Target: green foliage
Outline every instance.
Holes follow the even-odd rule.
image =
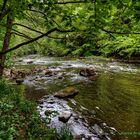
[[[66,132],[66,131],[59,136],[59,134],[55,131],[57,130],[49,129],[47,128],[46,124],[42,122],[40,118],[38,113],[36,111],[36,104],[32,102],[26,100],[21,92],[20,93],[9,83],[6,80],[0,79],[0,89],[1,87],[0,94],[1,99],[0,104],[0,117],[1,115],[0,122],[0,139],[3,140],[11,140],[18,139],[22,140],[27,139],[32,140],[72,140],[72,136],[70,137],[71,132],[67,133]],[[67,135],[70,138],[68,139],[67,139]]]
[[[70,131],[67,127],[63,127],[65,128],[62,128],[60,132],[59,139],[64,140],[73,140],[74,139]]]
[[[3,98],[1,97],[6,96],[10,94],[10,93],[14,93],[14,89],[10,86],[12,85],[8,85],[6,81],[7,80],[0,79],[0,90],[1,88],[0,93],[0,97]]]
[[[138,56],[140,53],[140,41],[137,36],[132,35],[130,36],[118,37],[114,40],[110,41],[107,40],[103,41],[100,42],[102,46],[100,50],[105,56],[119,56],[127,58],[130,58],[132,56]]]
[[[86,1],[85,3],[73,4],[56,4],[58,3],[67,1],[47,0],[49,1],[27,0],[18,1],[16,0],[11,0],[6,3],[5,9],[10,8],[12,13],[8,13],[13,17],[14,21],[28,26],[30,28],[22,27],[15,24],[13,26],[12,37],[10,47],[12,47],[16,45],[31,39],[41,34],[40,33],[33,30],[35,30],[46,33],[50,29],[56,27],[60,29],[69,29],[74,32],[64,33],[55,32],[44,38],[14,52],[15,55],[20,55],[32,54],[37,52],[41,53],[45,55],[54,56],[64,56],[68,55],[77,56],[81,56],[98,55],[102,53],[105,56],[114,56],[129,57],[139,55],[139,47],[138,43],[139,38],[139,34],[135,35],[136,39],[132,36],[133,32],[140,32],[140,24],[139,20],[140,14],[140,2],[137,0],[126,0],[122,1],[118,0],[97,0],[94,2],[91,0]],[[0,46],[2,49],[3,40],[5,31],[5,27],[2,26],[2,30],[0,32]],[[0,22],[5,25],[6,23],[6,15]],[[3,7],[4,0],[1,0],[0,7]],[[20,32],[16,32],[16,30]],[[31,28],[32,30],[28,29]]]

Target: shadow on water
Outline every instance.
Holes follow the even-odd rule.
[[[74,86],[80,91],[78,96],[73,99],[76,101],[77,106],[75,109],[76,112],[81,112],[86,118],[91,126],[95,123],[100,124],[104,122],[109,126],[115,128],[120,133],[118,138],[113,136],[113,140],[121,139],[124,140],[140,140],[140,72],[139,74],[140,69],[139,65],[135,66],[121,63],[118,66],[118,63],[114,62],[111,63],[102,61],[89,59],[90,60],[75,60],[77,61],[59,59],[55,60],[54,57],[49,64],[48,62],[48,66],[54,66],[57,60],[57,66],[61,69],[59,72],[59,76],[57,75],[51,77],[47,77],[43,82],[39,82],[31,86],[28,85],[29,81],[27,78],[26,89],[26,96],[28,99],[32,99],[36,100],[48,94],[52,94],[57,91],[66,87],[70,86]],[[99,70],[99,75],[97,79],[92,81],[81,76],[79,76],[78,72],[81,67],[86,67],[89,66],[93,66]],[[94,111],[96,112],[96,117],[90,117],[90,113],[88,113]],[[81,110],[81,106],[89,110],[87,114],[84,110]],[[45,65],[46,66],[47,64],[44,58],[42,63],[39,60],[38,62]],[[24,59],[22,62],[25,64],[27,60]],[[69,102],[69,106],[73,106],[71,102]],[[49,61],[48,57],[46,61]],[[40,65],[37,62],[36,65]],[[19,64],[22,65],[22,63]],[[31,60],[34,61],[36,60]]]

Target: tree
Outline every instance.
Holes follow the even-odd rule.
[[[21,26],[21,24],[17,24],[14,23],[17,19],[22,20],[27,18],[26,13],[33,12],[40,13],[44,13],[44,19],[48,20],[46,17],[45,13],[47,13],[47,17],[49,15],[50,18],[54,16],[57,10],[61,12],[61,8],[58,6],[56,5],[64,5],[72,3],[84,3],[87,1],[67,1],[63,2],[53,1],[48,1],[26,0],[19,1],[15,0],[1,0],[2,5],[0,5],[1,10],[0,13],[0,23],[4,23],[5,24],[1,24],[6,27],[6,31],[3,43],[3,46],[1,50],[0,57],[0,76],[2,76],[7,53],[12,51],[20,47],[28,44],[38,40],[39,39],[53,32],[61,32],[63,33],[72,31],[74,30],[64,30],[54,27],[49,28],[50,30],[45,33],[40,33],[42,34],[38,36],[34,38],[33,38],[28,41],[23,42],[10,49],[9,47],[12,34],[11,34],[14,25],[18,26],[19,25]],[[19,32],[18,31],[19,35],[23,35],[23,34]],[[5,21],[6,17],[8,19]],[[32,30],[34,29],[29,28]],[[26,27],[23,25],[22,25],[22,26]],[[26,36],[25,34],[24,37]]]
[[[61,1],[55,0],[23,0],[19,1],[15,0],[0,0],[0,25],[3,29],[1,31],[0,37],[3,38],[3,44],[1,48],[0,57],[0,76],[2,76],[6,58],[6,54],[19,48],[23,46],[34,42],[46,36],[55,39],[66,39],[65,35],[63,33],[73,32],[71,34],[67,34],[67,42],[64,40],[65,46],[70,46],[66,44],[71,43],[76,46],[77,52],[94,51],[92,50],[97,49],[101,51],[105,51],[105,45],[110,46],[106,43],[104,43],[105,40],[109,42],[115,42],[116,38],[120,36],[130,37],[130,35],[140,35],[139,31],[140,3],[138,0],[92,0],[65,0]],[[13,35],[17,35],[26,38],[22,43],[17,44],[13,47],[10,42]],[[32,31],[36,33],[33,37],[20,31],[19,30],[19,26]],[[28,25],[21,24],[21,22],[26,20],[28,23]],[[40,30],[39,26],[42,26],[44,32]],[[3,37],[3,32],[6,34]],[[49,36],[53,33],[54,36]],[[113,51],[116,52],[115,50],[113,47]],[[83,39],[85,41],[79,41]],[[62,33],[62,35],[58,34]]]

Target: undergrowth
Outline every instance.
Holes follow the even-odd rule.
[[[25,99],[22,92],[20,92],[16,89],[9,83],[6,80],[0,79],[0,126],[0,140],[71,140],[73,139],[71,133],[66,131],[62,131],[64,132],[60,134],[57,133],[55,129],[49,129],[46,124],[42,122],[37,111],[36,110],[36,103],[29,101]]]

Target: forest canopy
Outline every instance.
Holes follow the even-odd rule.
[[[19,0],[21,1],[13,0],[0,0],[0,49],[1,69],[3,69],[6,58],[6,54],[12,57],[10,52],[12,52],[12,55],[21,55],[35,53],[40,53],[45,55],[58,56],[82,56],[99,55],[103,55],[108,57],[112,56],[124,58],[137,57],[140,53],[140,20],[140,0],[64,0],[60,1],[56,0]]]

